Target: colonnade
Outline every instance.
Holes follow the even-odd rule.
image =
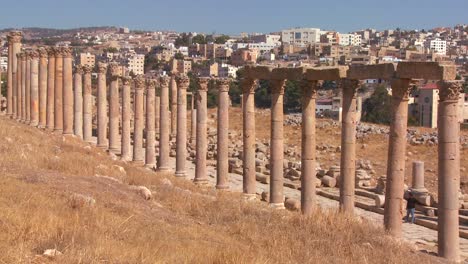
[[[396,66],[392,64],[384,64],[347,67],[343,66],[322,68],[274,68],[263,66],[246,66],[241,82],[243,113],[243,193],[246,199],[256,199],[255,156],[255,106],[254,95],[259,80],[268,80],[272,94],[271,115],[270,170],[270,205],[275,208],[284,208],[283,174],[284,149],[283,134],[283,104],[285,85],[288,80],[301,81],[302,93],[301,209],[304,216],[312,216],[316,205],[315,183],[316,177],[316,160],[315,105],[316,95],[322,81],[336,81],[342,90],[341,162],[340,189],[340,209],[343,213],[352,214],[354,209],[356,146],[356,94],[361,84],[360,80],[381,78],[391,82],[392,92],[392,120],[390,129],[384,226],[392,235],[401,236],[402,217],[401,212],[405,170],[408,97],[415,79],[438,80],[440,102],[438,112],[439,158],[439,198],[438,209],[439,255],[454,261],[459,260],[458,225],[458,196],[460,170],[459,133],[457,102],[462,86],[455,79],[455,66],[434,63],[401,62]],[[196,95],[192,95],[196,105],[195,135],[187,133],[187,91],[190,79],[184,75],[149,78],[139,75],[133,78],[120,76],[118,64],[97,63],[97,146],[119,155],[122,160],[129,160],[162,171],[169,171],[170,139],[176,137],[176,157],[175,176],[186,177],[187,139],[195,136],[196,150],[196,165],[194,183],[201,184],[207,183],[207,94],[210,78],[198,78]],[[87,142],[92,142],[92,116],[93,110],[91,78],[91,67],[76,65],[73,77],[71,49],[66,47],[43,48],[20,52],[21,33],[13,32],[9,36],[9,60],[12,64],[8,71],[7,114],[21,122],[67,135],[73,134]],[[218,79],[215,84],[218,90],[217,177],[216,189],[229,189],[228,165],[229,79]],[[157,137],[159,141],[158,156],[155,147]],[[132,108],[134,124],[131,132]]]

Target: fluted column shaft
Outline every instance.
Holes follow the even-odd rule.
[[[170,140],[170,129],[169,98],[169,87],[170,77],[164,76],[160,78],[161,93],[160,91],[160,124],[159,147],[158,170],[161,171],[167,171],[171,168],[169,168]]]
[[[255,198],[256,192],[256,184],[255,149],[255,108],[254,97],[255,89],[257,86],[257,82],[252,79],[243,79],[241,83],[243,94],[243,133],[243,193],[248,199]]]
[[[159,138],[160,128],[160,97],[158,94],[158,92],[156,92],[155,101],[155,132],[157,136],[157,138]]]
[[[39,117],[39,54],[35,51],[34,51],[30,53],[31,61],[31,70],[30,68],[31,73],[31,77],[30,84],[31,88],[30,92],[30,125],[32,126],[36,126],[38,125]]]
[[[144,158],[143,139],[144,117],[144,94],[145,80],[141,74],[135,78],[135,88],[134,111],[134,128],[133,143],[134,141],[133,148],[133,160],[134,162],[143,164]]]
[[[119,114],[120,110],[119,95],[119,84],[118,77],[119,67],[117,63],[110,63],[109,66],[110,74],[111,78],[109,90],[109,151],[117,152],[119,148]]]
[[[74,134],[81,139],[83,138],[83,82],[83,69],[81,65],[77,65],[75,69],[74,80]]]
[[[84,73],[83,80],[83,140],[86,142],[92,142],[92,115],[93,109],[92,86],[91,75],[92,69],[90,66],[86,65],[87,66],[83,66],[83,75]]]
[[[228,152],[229,140],[229,84],[230,83],[229,79],[219,79],[218,82],[218,109],[217,136],[217,180],[216,189],[229,189],[229,169],[228,171],[229,162],[228,164],[229,158]]]
[[[73,84],[72,61],[72,56],[70,48],[64,48],[63,69],[63,134],[70,135],[74,133],[73,126],[74,121],[73,115],[74,111],[73,102],[74,104],[73,91]]]
[[[196,119],[197,117],[197,113],[195,103],[196,92],[193,92],[191,98],[191,135],[190,140],[191,144],[195,144],[196,140],[196,131],[197,123]]]
[[[59,132],[59,133],[63,132],[63,74],[63,57],[64,51],[60,48],[55,48],[55,71],[54,94],[54,131]]]
[[[15,116],[16,120],[21,120],[22,110],[21,106],[22,96],[22,74],[23,76],[22,67],[22,59],[23,53],[18,53],[17,56],[17,71],[16,78],[17,76],[16,87],[16,104],[14,101],[14,107],[16,107],[16,111]]]
[[[183,177],[187,176],[185,163],[186,165],[187,148],[186,144],[187,140],[187,129],[186,131],[187,123],[187,106],[186,91],[189,85],[189,78],[184,75],[176,77],[177,85],[177,124],[176,147],[176,170],[175,175],[179,177]]]
[[[197,110],[196,139],[196,162],[195,175],[194,182],[199,183],[205,183],[208,181],[207,174],[207,94],[209,78],[198,78],[198,87],[196,97],[196,101],[198,112]]]
[[[50,48],[46,51],[48,51],[48,68],[47,73],[48,71],[47,80],[47,105],[46,124],[46,128],[52,130],[54,129],[55,117],[54,113],[55,113],[54,105],[55,99],[55,50],[54,48]]]
[[[14,89],[17,89],[18,85],[17,84],[17,75],[16,77],[18,65],[17,55],[21,50],[21,45],[22,33],[18,31],[12,31],[7,35],[8,45],[8,58],[7,81],[7,115],[11,117],[14,111],[13,106],[13,99]],[[0,98],[2,97],[0,92]]]
[[[131,128],[130,124],[131,116],[131,88],[130,84],[131,80],[129,77],[123,77],[122,80],[123,84],[122,93],[122,133],[121,138],[122,136],[121,143],[121,159],[127,161],[131,160]]]
[[[147,167],[154,168],[156,163],[155,144],[155,139],[156,135],[155,130],[155,98],[156,80],[151,79],[147,81],[146,106],[146,143],[145,160],[145,164]]]
[[[26,55],[26,97],[25,95],[26,103],[26,119],[24,123],[29,124],[31,120],[31,52],[27,52]]]
[[[301,210],[304,216],[311,216],[315,207],[316,199],[316,190],[315,186],[316,182],[316,130],[315,125],[316,95],[318,87],[318,82],[316,81],[303,80],[302,87],[302,129],[301,162]]]
[[[454,262],[460,262],[459,216],[459,203],[460,175],[460,128],[458,106],[460,93],[462,93],[462,83],[458,81],[440,81],[438,84],[440,100],[438,106],[438,207],[438,255]]]
[[[391,234],[398,237],[402,235],[402,212],[404,208],[402,209],[404,189],[405,167],[407,132],[408,102],[410,79],[392,79],[392,116],[390,128],[388,156],[387,178],[384,217],[384,221],[385,229]]]
[[[177,133],[177,100],[178,96],[177,95],[178,90],[176,80],[174,74],[172,77],[171,75],[170,89],[171,101],[170,99],[171,107],[171,124],[170,131],[171,139],[175,137]]]
[[[107,64],[103,63],[98,63],[98,78],[97,101],[97,146],[101,148],[106,148],[107,146],[107,104],[107,93],[106,82]]]
[[[27,70],[26,63],[27,54],[23,52],[21,63],[21,107],[21,121],[24,122],[26,121],[26,85],[27,73],[26,68]]]
[[[47,101],[47,81],[48,83],[47,76],[47,60],[48,54],[46,49],[45,48],[41,48],[38,50],[39,54],[39,122],[38,126],[41,128],[45,128],[46,124]]]

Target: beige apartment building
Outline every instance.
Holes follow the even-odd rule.
[[[85,66],[83,65],[87,65],[91,67],[94,67],[95,65],[96,58],[94,54],[88,53],[80,53],[79,58],[79,64]]]
[[[131,72],[132,72],[137,75],[142,74],[144,74],[144,65],[145,55],[139,54],[133,54],[127,58],[127,67],[130,73]]]
[[[244,48],[246,49],[239,49],[233,52],[231,56],[231,64],[235,66],[242,66],[248,63],[249,62],[256,62],[258,57],[258,51],[255,49],[250,49]]]
[[[171,65],[171,72],[176,73],[180,73],[185,74],[189,73],[192,69],[192,62],[189,60],[181,60],[173,59]]]

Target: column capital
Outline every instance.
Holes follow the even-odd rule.
[[[244,94],[248,93],[252,94],[255,93],[255,89],[257,88],[258,84],[258,80],[254,79],[246,78],[242,78],[240,82],[242,91]]]
[[[437,84],[439,91],[439,99],[441,102],[446,101],[457,101],[459,100],[460,92],[461,94],[463,89],[462,85],[462,82],[458,81],[438,81]]]
[[[147,90],[154,90],[156,89],[157,81],[156,79],[147,79],[146,82],[147,86]]]
[[[36,50],[32,50],[34,51],[29,52],[29,56],[31,60],[38,60],[39,56],[39,54]]]
[[[111,80],[116,80],[118,77],[120,72],[119,71],[119,66],[117,62],[111,62],[108,64],[109,72]]]
[[[201,78],[197,78],[197,90],[203,91],[207,91],[208,89],[208,84],[210,80],[210,78],[206,77],[199,77]]]
[[[54,53],[56,58],[63,58],[65,54],[64,49],[63,51],[63,47],[55,47],[54,49]]]
[[[217,79],[218,90],[221,92],[229,92],[230,84],[230,79],[228,78],[221,78]]]
[[[180,89],[187,89],[190,83],[190,79],[185,75],[180,75],[176,76],[177,87]]]
[[[137,75],[134,79],[135,86],[135,90],[143,90],[145,86],[145,79],[143,75]]]
[[[303,92],[310,90],[312,90],[312,98],[316,98],[317,92],[321,84],[321,82],[317,80],[311,80],[303,79],[300,84],[304,95],[305,93]]]
[[[352,91],[352,96],[353,98],[356,97],[357,93],[357,89],[361,86],[362,82],[361,80],[345,78],[342,78],[339,82],[339,86],[344,92],[344,90],[348,90]]]
[[[171,78],[168,76],[161,76],[160,79],[160,83],[162,87],[168,88]]]
[[[130,85],[131,83],[131,79],[132,81],[131,77],[127,76],[125,76],[121,78],[123,85]]]
[[[90,74],[92,71],[92,67],[88,65],[81,65],[82,69],[83,69],[83,73],[86,74]]]
[[[46,48],[45,47],[41,47],[37,49],[38,53],[39,53],[39,57],[42,59],[43,58],[48,58],[48,52]]]
[[[9,43],[20,43],[22,39],[22,32],[20,31],[10,31],[7,36],[7,39]]]
[[[81,65],[76,65],[75,68],[75,73],[81,75],[84,73],[84,67]]]
[[[271,93],[274,94],[284,94],[284,90],[285,86],[287,80],[285,79],[281,79],[279,80],[269,80],[269,82],[271,86]]]
[[[24,53],[20,52],[16,54],[18,60],[22,59],[23,55],[23,54]]]
[[[55,57],[56,55],[55,56],[56,51],[55,47],[48,47],[46,48],[48,56],[51,57]]]
[[[393,78],[391,82],[392,96],[396,98],[401,98],[401,100],[409,100],[409,95],[412,89],[413,81],[412,79],[397,78]]]
[[[102,62],[98,62],[96,66],[97,68],[97,72],[100,74],[106,74],[108,65],[107,64]]]
[[[67,58],[71,58],[72,56],[72,49],[69,47],[63,47],[61,48],[63,56],[63,57]]]

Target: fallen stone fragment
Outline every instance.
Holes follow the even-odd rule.
[[[130,186],[131,189],[135,191],[146,200],[150,200],[152,198],[152,194],[150,190],[147,187],[143,186]]]

